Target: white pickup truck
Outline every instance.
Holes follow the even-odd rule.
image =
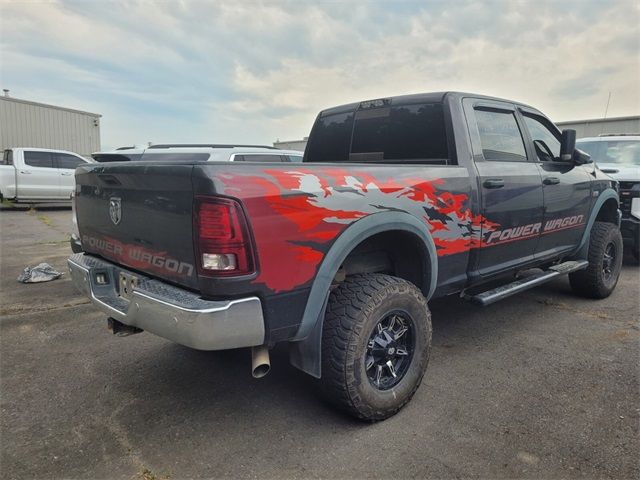
[[[0,166],[0,200],[6,199],[18,202],[61,201],[70,200],[75,187],[74,173],[77,166],[90,162],[90,161],[72,152],[57,150],[34,148],[12,148],[4,151],[2,162]]]

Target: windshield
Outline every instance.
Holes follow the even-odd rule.
[[[624,165],[640,165],[640,141],[630,140],[614,140],[610,141],[577,141],[576,147],[590,154],[592,159],[597,163],[612,163]]]

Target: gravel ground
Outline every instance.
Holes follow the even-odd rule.
[[[434,346],[427,376],[412,402],[396,416],[378,424],[361,424],[332,410],[319,400],[314,381],[288,364],[286,347],[274,350],[271,373],[262,380],[251,379],[249,351],[196,352],[145,333],[120,339],[107,333],[105,318],[74,291],[67,275],[51,283],[23,285],[15,281],[22,268],[45,261],[64,272],[71,226],[69,209],[46,209],[35,211],[0,211],[1,246],[0,279],[0,407],[0,478],[191,478],[196,477],[277,478],[639,478],[640,348],[640,268],[628,257],[617,290],[607,300],[595,301],[573,297],[564,278],[481,310],[454,297],[433,302]]]

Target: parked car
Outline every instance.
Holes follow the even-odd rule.
[[[80,165],[89,164],[88,160],[77,154],[67,151],[36,148],[12,148],[4,151],[2,163],[0,165],[0,198],[20,202],[56,201],[70,200],[75,188],[74,177],[75,168]]]
[[[577,140],[577,147],[590,154],[601,170],[619,182],[619,191],[622,215],[621,231],[625,245],[629,247],[636,260],[640,262],[640,135],[604,135],[597,137],[584,138]]]
[[[111,331],[123,336],[145,330],[194,349],[211,350],[252,347],[252,375],[262,377],[270,369],[268,349],[281,342],[289,342],[291,363],[316,378],[328,400],[356,417],[370,421],[384,419],[396,413],[412,398],[426,370],[431,348],[431,324],[428,300],[454,294],[479,305],[487,305],[567,273],[574,292],[592,298],[606,298],[615,289],[621,269],[622,244],[616,182],[595,167],[587,154],[575,149],[575,130],[560,131],[540,111],[520,103],[478,95],[451,92],[403,96],[359,102],[322,111],[315,121],[302,164],[214,162],[147,162],[89,165],[77,169],[76,215],[85,253],[74,254],[68,261],[72,282],[106,314]]]
[[[274,147],[253,145],[205,144],[160,144],[142,148],[126,147],[108,152],[97,152],[91,155],[96,162],[142,161],[169,162],[173,161],[182,162],[200,161],[271,162],[302,162],[303,152],[292,150],[279,150]]]

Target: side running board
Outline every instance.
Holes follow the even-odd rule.
[[[465,296],[465,298],[481,306],[486,306],[513,295],[545,283],[559,276],[584,269],[588,266],[588,261],[583,260],[577,261],[569,261],[550,267],[549,270],[535,274],[475,295]]]

